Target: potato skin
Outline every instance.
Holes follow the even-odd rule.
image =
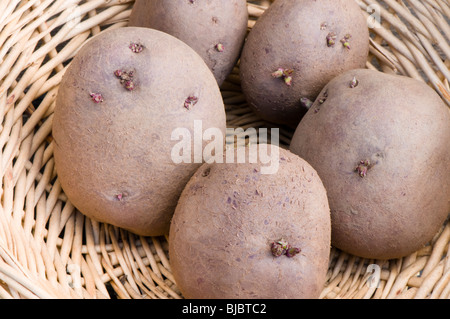
[[[53,124],[53,135],[55,143],[54,154],[57,173],[63,189],[72,203],[84,214],[96,220],[124,228],[140,235],[161,235],[168,232],[170,222],[178,197],[191,176],[201,164],[174,164],[171,158],[171,150],[176,141],[171,141],[171,133],[176,128],[186,128],[193,132],[193,120],[202,120],[204,129],[211,127],[219,128],[225,133],[225,113],[220,91],[211,72],[200,57],[184,43],[165,33],[145,28],[122,28],[104,32],[89,41],[79,52],[73,60],[62,80],[57,98]],[[119,69],[135,71],[136,86],[133,91],[127,91],[113,73]],[[189,110],[184,107],[185,100],[191,95],[198,96],[198,103]],[[129,47],[133,40],[145,46],[141,53],[133,53]],[[91,93],[101,93],[104,101],[96,104],[90,97]]]
[[[317,171],[327,189],[332,217],[332,245],[352,254],[367,258],[386,259],[403,257],[418,250],[432,238],[443,224],[450,210],[450,120],[449,111],[444,103],[434,91],[422,82],[406,77],[390,75],[376,71],[360,69],[349,71],[331,81],[324,89],[318,99],[325,98],[325,103],[321,104],[317,101],[301,121],[293,137],[290,149],[310,163]],[[372,166],[364,178],[355,170],[360,161],[370,160]],[[349,87],[355,77],[359,84],[354,88]]]
[[[249,34],[241,55],[240,68],[240,73],[242,88],[248,102],[258,115],[265,120],[278,124],[284,124],[295,128],[307,109],[299,102],[303,97],[314,101],[324,86],[333,78],[346,70],[364,67],[367,60],[369,45],[369,34],[366,21],[358,5],[352,0],[323,0],[319,1],[301,0],[276,0],[258,20]],[[280,68],[293,70],[292,85],[288,86],[281,78],[274,78],[271,74]],[[335,46],[328,47],[327,35],[332,32],[336,33]],[[349,41],[351,49],[346,49],[340,41],[348,34],[352,35]]]
[[[330,247],[330,213],[325,189],[314,169],[302,159],[286,150],[280,149],[279,157],[280,165],[277,174],[261,174],[261,163],[217,164],[204,164],[193,176],[182,193],[171,224],[169,240],[169,252],[172,271],[177,283],[185,298],[221,299],[226,298],[267,298],[271,299],[292,298],[317,298],[322,291],[328,266]],[[282,238],[301,250],[300,254],[290,258],[286,256],[274,257],[271,252],[270,244]]]
[[[203,58],[214,74],[219,85],[221,85],[232,70],[239,57],[246,36],[248,17],[247,4],[245,0],[203,0],[199,1],[179,0],[136,0],[130,18],[129,26],[150,27],[171,34],[189,45]],[[223,52],[219,52],[215,47],[219,43],[224,46]]]

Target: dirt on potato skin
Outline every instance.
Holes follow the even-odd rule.
[[[450,212],[450,124],[449,111],[437,94],[425,84],[410,78],[385,74],[377,71],[359,69],[349,71],[331,81],[321,92],[324,102],[316,101],[300,123],[293,137],[290,150],[307,160],[317,171],[327,189],[332,217],[332,244],[349,253],[366,258],[387,259],[403,257],[423,247],[439,230]]]
[[[192,177],[182,194],[171,224],[169,239],[169,249],[172,270],[178,286],[186,298],[317,298],[322,290],[328,266],[330,243],[330,214],[325,190],[315,170],[306,162],[286,150],[281,150],[279,159],[280,165],[277,174],[261,174],[261,163],[249,164],[204,164]],[[292,246],[300,249],[300,253],[290,258],[285,255],[274,257],[271,251],[271,242],[286,239]]]

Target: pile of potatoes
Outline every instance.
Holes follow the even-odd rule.
[[[57,98],[53,126],[55,166],[62,188],[78,210],[93,219],[121,227],[142,236],[168,235],[171,267],[178,286],[185,298],[318,298],[325,282],[331,245],[358,256],[377,259],[404,257],[425,245],[437,232],[448,216],[450,204],[450,112],[440,97],[426,84],[409,78],[365,69],[369,45],[369,33],[365,19],[354,0],[275,0],[251,31],[247,32],[248,13],[246,0],[215,1],[187,0],[136,0],[128,27],[105,31],[94,37],[80,49],[63,77]],[[180,139],[175,132],[180,128],[193,135],[198,134],[198,122],[203,130],[214,129],[226,134],[226,115],[219,88],[239,60],[243,94],[254,111],[273,125],[289,126],[295,131],[289,150],[266,143],[233,150],[233,157],[224,156],[221,161],[207,162],[192,152],[180,163],[173,161],[174,147]],[[268,174],[263,169],[270,163],[276,163],[277,170]],[[195,148],[193,139],[187,149]]]

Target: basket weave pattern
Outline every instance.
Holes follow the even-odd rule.
[[[172,277],[167,246],[167,238],[138,236],[116,227],[94,221],[82,215],[67,199],[61,188],[54,166],[51,126],[58,86],[71,59],[88,39],[104,30],[126,26],[134,0],[11,0],[0,2],[0,166],[2,183],[0,213],[0,298],[183,298]],[[450,106],[450,22],[450,6],[448,0],[356,0],[370,21],[382,22],[371,30],[371,46],[367,67],[390,73],[401,74],[427,82]],[[418,252],[404,258],[389,261],[369,260],[353,256],[332,248],[327,281],[320,298],[450,298],[450,224],[446,224],[430,243]],[[264,127],[268,125],[250,110],[241,91],[237,66],[221,88],[227,112],[228,127]],[[250,29],[271,1],[248,1]],[[292,130],[280,129],[281,145],[288,145],[293,134]]]

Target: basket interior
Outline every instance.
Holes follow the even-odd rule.
[[[126,27],[134,0],[46,1],[0,1],[0,157],[2,185],[0,212],[0,298],[63,298],[178,299],[183,298],[172,275],[166,237],[142,237],[113,226],[89,219],[74,208],[63,192],[54,165],[51,125],[59,83],[72,58],[88,39],[104,30]],[[371,39],[370,53],[366,67],[388,73],[400,74],[427,82],[450,107],[450,21],[450,6],[447,0],[356,0],[369,21],[374,23],[370,29]],[[335,248],[331,250],[329,270],[321,298],[345,298],[350,299],[373,298],[450,298],[450,226],[446,222],[433,240],[422,249],[407,257],[393,260],[370,260],[350,255]],[[227,112],[227,126],[249,128],[273,127],[253,113],[241,93],[238,63],[221,88]],[[249,17],[249,31],[272,1],[248,1]],[[293,134],[293,129],[282,127],[280,131],[281,146],[288,146]],[[380,276],[377,285],[371,284],[375,273]]]

